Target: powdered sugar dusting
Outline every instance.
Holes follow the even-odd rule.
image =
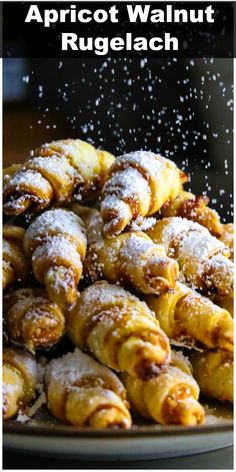
[[[31,187],[36,189],[38,188],[46,193],[50,187],[50,185],[44,177],[38,172],[33,170],[22,168],[21,169],[21,170],[14,175],[11,179],[9,183],[7,183],[4,187],[4,192],[5,192],[15,186],[15,190],[21,192],[21,188],[22,186],[24,190],[24,187],[29,188]]]
[[[71,261],[71,264],[73,264],[73,267],[80,263],[80,256],[74,244],[73,244],[66,238],[62,236],[56,236],[52,238],[49,237],[43,245],[37,247],[33,254],[32,258],[32,262],[41,260],[42,259],[50,259],[51,263],[51,266],[58,263],[58,259],[60,260],[65,259],[65,265],[67,261]]]
[[[85,289],[80,296],[80,306],[83,306],[83,311],[89,311],[92,305],[96,307],[102,304],[103,306],[108,305],[110,306],[118,304],[120,307],[121,303],[126,304],[130,301],[138,305],[138,307],[143,307],[144,311],[152,316],[154,316],[145,303],[141,301],[136,297],[128,292],[118,285],[110,284],[106,281],[100,281],[102,282],[97,282],[91,286]]]
[[[146,231],[150,229],[154,226],[157,221],[156,218],[152,217],[142,218],[144,217],[139,216],[131,223],[130,227],[131,231]]]
[[[112,176],[106,183],[104,186],[103,192],[106,196],[106,194],[113,194],[123,199],[128,199],[132,195],[133,198],[136,198],[136,194],[140,195],[150,195],[150,189],[147,181],[137,169],[128,167],[124,170],[115,172]]]
[[[180,217],[171,217],[156,222],[157,236],[155,240],[155,225],[154,228],[154,241],[164,244],[168,257],[175,257],[179,263],[181,272],[180,276],[184,283],[184,277],[189,284],[196,284],[196,288],[215,288],[221,293],[227,294],[232,292],[233,288],[233,269],[231,269],[230,261],[224,256],[229,256],[229,249],[219,240],[210,234],[207,229],[199,224]],[[160,236],[158,233],[158,225],[160,225]]]
[[[233,298],[234,276],[234,266],[233,262],[222,255],[223,254],[218,254],[210,259],[206,267],[209,269],[209,274],[206,279],[206,284],[210,289],[212,285],[216,287],[220,293],[222,293],[225,295],[230,294]]]
[[[80,147],[83,143],[80,139],[70,140],[72,139],[68,139],[64,140],[53,141],[50,143],[45,143],[42,147],[42,148],[46,148],[48,147],[57,149],[61,151],[63,151],[64,154],[70,156],[74,154],[75,152],[75,145],[76,147],[76,151],[78,152]]]
[[[85,376],[96,376],[99,381],[99,377],[103,378],[109,376],[123,389],[122,385],[116,376],[107,367],[100,364],[88,355],[83,354],[80,349],[76,348],[73,353],[68,353],[60,358],[54,359],[47,364],[46,373],[46,381],[49,382],[54,379],[62,383],[63,387],[70,386],[72,387],[77,381]]]
[[[29,168],[36,169],[42,171],[44,170],[48,176],[52,175],[54,179],[56,178],[61,181],[65,180],[66,177],[71,179],[73,181],[76,175],[75,171],[72,167],[68,165],[67,159],[62,156],[52,155],[49,157],[35,157],[27,162],[26,167]],[[56,174],[55,172],[56,169]]]
[[[144,258],[145,253],[151,249],[153,249],[154,244],[152,241],[145,238],[138,234],[133,233],[130,236],[125,242],[120,252],[121,257],[125,259],[127,262],[131,261],[135,261],[139,260],[140,264],[142,263],[142,259]]]
[[[233,277],[234,267],[234,265],[232,261],[228,259],[222,254],[217,254],[216,256],[212,257],[211,262],[211,266],[220,271],[222,271],[222,273],[225,277],[228,272],[230,269],[230,271]]]
[[[214,253],[222,251],[225,249],[225,245],[220,241],[211,235],[208,231],[204,232],[204,237],[200,235],[198,229],[197,231],[191,231],[181,242],[179,246],[179,259],[186,259],[186,257],[193,258],[197,258],[203,260],[203,259],[211,257]],[[202,233],[201,229],[200,233]]]
[[[121,200],[115,195],[107,195],[103,201],[102,200],[101,209],[102,213],[112,211],[116,212],[118,221],[123,218],[130,217],[130,212],[128,204],[127,204]]]
[[[121,166],[125,165],[125,167],[132,166],[138,169],[142,168],[147,176],[157,179],[157,182],[160,177],[160,173],[166,162],[166,159],[159,154],[154,154],[153,152],[149,151],[138,150],[138,151],[133,152],[120,156],[116,159],[115,166],[117,168]],[[171,164],[175,168],[176,166],[172,161]]]
[[[51,210],[45,212],[36,219],[29,227],[26,232],[26,238],[34,239],[38,237],[44,239],[44,240],[53,235],[64,235],[68,238],[70,237],[75,240],[82,239],[83,243],[86,244],[86,236],[85,231],[84,224],[81,218],[73,212],[58,208]]]
[[[22,423],[26,423],[30,421],[31,419],[31,417],[29,416],[21,410],[19,410],[19,411],[16,418],[16,422]]]
[[[170,244],[174,239],[181,240],[183,237],[184,233],[188,233],[190,231],[197,231],[204,234],[208,233],[207,229],[197,223],[191,221],[184,218],[178,217],[174,217],[170,218],[167,218],[162,221],[167,223],[163,230],[162,235],[162,242],[168,250]],[[158,221],[157,224],[158,226]]]
[[[94,210],[91,214],[86,221],[87,231],[88,242],[91,244],[93,242],[102,241],[103,239],[102,231],[103,225],[103,221],[99,211]]]

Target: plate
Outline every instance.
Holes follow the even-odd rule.
[[[227,447],[233,445],[233,431],[232,408],[225,405],[214,404],[205,406],[207,413],[205,424],[197,427],[169,426],[161,426],[150,422],[142,423],[138,422],[129,430],[112,429],[99,431],[86,428],[78,428],[60,423],[44,412],[44,417],[36,415],[35,419],[28,423],[11,422],[5,423],[3,441],[6,448],[23,452],[30,452],[67,458],[80,458],[84,460],[135,460],[139,459],[147,460],[195,454]]]

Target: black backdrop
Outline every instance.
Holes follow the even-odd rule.
[[[111,59],[4,59],[4,72],[5,112],[10,107],[11,94],[16,95],[19,87],[18,108],[24,107],[35,112],[37,118],[33,124],[36,134],[50,128],[52,137],[56,139],[69,136],[89,140],[116,154],[142,148],[160,152],[167,157],[173,158],[177,163],[190,173],[190,181],[187,186],[196,193],[206,192],[212,198],[212,204],[228,222],[232,217],[232,181],[233,149],[232,140],[233,118],[232,114],[233,104],[232,96],[233,64],[231,59],[134,59],[129,58]],[[27,140],[32,130],[28,127],[22,140]],[[10,84],[14,78],[14,88]],[[17,67],[13,67],[17,60]]]

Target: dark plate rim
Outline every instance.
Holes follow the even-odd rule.
[[[51,437],[66,436],[68,437],[101,439],[102,438],[120,438],[124,437],[129,438],[133,436],[141,436],[145,435],[145,437],[156,436],[184,435],[189,434],[194,435],[220,433],[228,433],[233,432],[233,420],[224,421],[224,422],[216,424],[207,424],[199,426],[191,426],[187,427],[179,426],[162,426],[158,425],[142,426],[132,426],[131,429],[125,430],[114,429],[104,430],[94,430],[87,428],[79,428],[68,425],[45,425],[34,423],[36,424],[16,424],[12,425],[5,424],[3,427],[3,434],[11,435],[40,436],[44,436],[46,435]]]

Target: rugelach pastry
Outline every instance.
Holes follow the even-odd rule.
[[[105,181],[109,167],[114,160],[114,156],[107,152],[95,149],[92,145],[78,139],[66,139],[44,144],[39,148],[32,152],[28,160],[12,175],[3,188],[3,209],[6,215],[18,215],[24,213],[28,210],[32,213],[42,211],[56,203],[61,205],[67,204],[70,199],[75,198],[82,200],[89,198],[96,197],[98,192],[102,187]]]
[[[102,191],[103,197],[101,205],[101,213],[104,223],[103,231],[105,236],[109,237],[122,232],[131,221],[138,217],[144,217],[156,213],[163,205],[168,200],[173,200],[179,193],[182,185],[187,179],[186,175],[178,169],[175,163],[163,157],[159,154],[155,154],[147,151],[136,151],[118,157],[111,166],[107,180]]]
[[[3,392],[2,398],[3,406],[3,419],[6,420],[15,416],[18,411],[26,406],[33,397],[36,391],[37,379],[38,374],[36,361],[32,355],[26,351],[15,348],[5,348],[3,352],[2,382]]]
[[[160,328],[157,320],[146,304],[119,286],[110,284],[104,280],[90,286],[82,292],[74,308],[66,313],[68,334],[74,344],[84,350],[88,350],[103,364],[117,371],[128,371],[131,375],[146,379],[157,376],[170,363],[170,348],[168,338]]]
[[[41,284],[46,286],[47,291],[49,298],[63,308],[74,303],[78,297],[77,286],[82,274],[82,263],[84,259],[86,251],[87,239],[83,222],[81,218],[71,211],[64,209],[53,209],[43,213],[32,222],[25,233],[23,244],[25,253],[28,258],[32,260],[32,265],[34,276]]]
[[[54,415],[63,421],[78,426],[83,426],[98,429],[108,428],[112,426],[124,428],[129,428],[131,425],[131,417],[128,409],[129,405],[126,399],[126,392],[121,382],[113,372],[90,357],[84,354],[77,348],[73,353],[69,353],[57,359],[54,359],[48,364],[45,379],[48,408]]]

